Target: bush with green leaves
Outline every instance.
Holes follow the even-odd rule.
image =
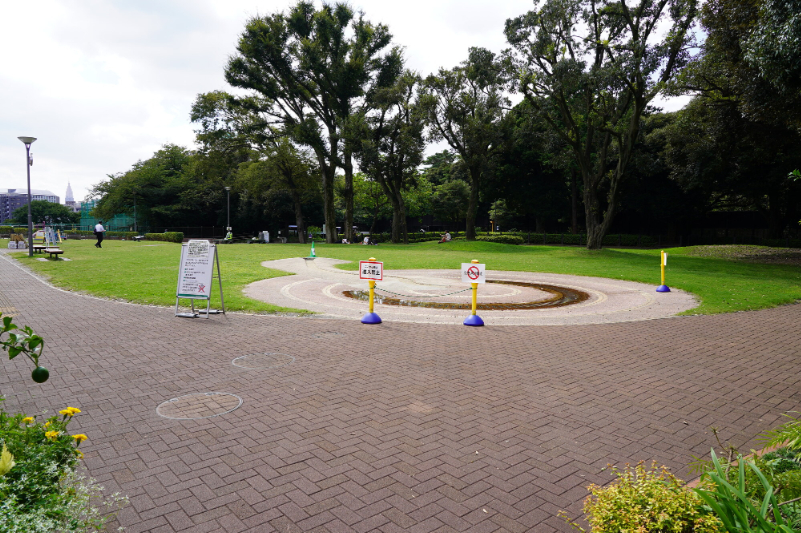
[[[700,486],[695,491],[722,522],[727,532],[734,533],[791,533],[799,531],[801,520],[796,499],[780,501],[777,497],[777,490],[773,483],[757,465],[755,460],[738,455],[735,467],[726,461],[720,462],[713,449],[711,454],[714,470],[708,472],[702,477]]]
[[[522,245],[524,241],[523,237],[517,235],[505,234],[496,234],[487,236],[485,235],[480,235],[476,237],[477,242],[478,241],[499,243],[517,245]]]
[[[145,233],[145,240],[158,241],[162,241],[180,243],[184,240],[184,232],[165,232],[163,233]]]
[[[702,507],[700,497],[689,489],[664,466],[660,467],[653,463],[649,469],[642,461],[635,466],[626,465],[623,470],[611,467],[618,479],[603,487],[593,484],[589,487],[591,494],[585,501],[583,508],[593,533],[652,532],[699,533],[722,533],[724,529],[719,519]],[[583,528],[573,520],[567,520],[577,530],[584,532]],[[561,516],[566,518],[565,513],[560,511]]]
[[[32,329],[28,326],[21,328],[14,324],[10,316],[2,317],[2,313],[0,313],[0,318],[2,318],[2,327],[0,327],[0,346],[8,353],[10,361],[22,353],[32,361],[35,367],[32,373],[32,379],[38,383],[44,383],[49,377],[49,373],[46,368],[39,365],[39,361],[44,347],[44,340],[39,336],[34,333]],[[9,335],[4,338],[5,334]]]
[[[72,417],[80,412],[78,408],[68,407],[58,413],[62,416],[52,416],[41,423],[34,417],[17,414],[11,415],[0,409],[0,513],[0,532],[40,533],[60,531],[77,532],[101,531],[114,514],[108,514],[125,503],[126,499],[118,494],[102,499],[102,488],[96,482],[77,473],[78,461],[84,456],[78,448],[87,437],[82,434],[70,435],[67,429]],[[100,507],[94,505],[98,500],[102,501]]]

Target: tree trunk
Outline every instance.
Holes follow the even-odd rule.
[[[302,210],[302,206],[300,194],[294,188],[291,193],[293,198],[294,207],[295,215],[295,219],[297,227],[298,235],[300,244],[306,244],[305,231],[305,227]]]
[[[574,234],[578,233],[578,182],[577,184],[578,177],[576,169],[572,169],[571,172],[571,233]]]
[[[354,204],[353,198],[354,194],[353,183],[353,173],[352,154],[349,148],[345,148],[344,163],[345,181],[344,194],[345,212],[343,228],[344,238],[353,243],[353,226]]]
[[[405,205],[400,194],[394,194],[389,197],[393,208],[392,231],[392,242],[408,244],[408,236],[406,222],[406,216]]]
[[[334,188],[335,168],[332,166],[323,166],[322,175],[323,179],[322,188],[324,208],[324,218],[326,226],[326,242],[331,243],[335,242],[337,236],[336,231],[336,223],[334,199]]]
[[[471,181],[470,194],[466,220],[465,238],[469,241],[473,241],[476,239],[475,224],[475,220],[477,212],[477,208],[479,187],[481,173],[479,169],[470,168]]]

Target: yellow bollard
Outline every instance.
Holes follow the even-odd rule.
[[[665,282],[665,268],[666,264],[667,254],[663,249],[660,253],[661,282],[661,284],[656,290],[656,292],[670,292],[669,288]]]
[[[463,324],[469,326],[483,326],[484,324],[483,320],[477,315],[477,295],[478,283],[471,283],[472,291],[472,312],[471,316],[466,319]],[[478,264],[480,261],[475,259],[470,262],[473,264]]]
[[[369,312],[362,318],[361,322],[365,324],[378,324],[383,323],[381,319],[374,311],[374,301],[376,281],[372,279],[368,279],[369,293]],[[368,261],[372,262],[376,262],[375,257],[370,257]],[[360,264],[360,270],[361,268],[361,262]]]
[[[369,313],[373,313],[374,311],[374,298],[375,286],[375,282],[374,280],[370,280],[368,281],[369,289]]]

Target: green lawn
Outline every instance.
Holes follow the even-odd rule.
[[[456,241],[446,244],[431,242],[403,246],[384,244],[374,247],[316,244],[317,256],[353,261],[341,267],[348,270],[356,270],[360,260],[373,256],[384,263],[386,270],[419,268],[426,269],[458,269],[460,264],[477,258],[491,270],[543,272],[603,277],[643,282],[655,287],[660,283],[659,250],[607,249],[593,252],[580,247],[536,246],[518,246],[479,242]],[[116,241],[104,241],[102,250],[95,249],[92,240],[65,241],[62,247],[70,261],[31,261],[24,252],[12,255],[60,287],[104,297],[157,305],[174,305],[181,245],[171,243]],[[767,308],[801,300],[801,268],[788,265],[762,264],[687,255],[688,248],[668,249],[667,285],[694,293],[701,301],[701,305],[685,314],[706,314]],[[309,255],[309,245],[278,244],[262,245],[233,244],[218,247],[225,292],[226,308],[254,312],[299,312],[242,297],[242,288],[257,280],[280,276],[286,273],[261,267],[261,261]]]

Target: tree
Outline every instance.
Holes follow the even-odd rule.
[[[425,115],[415,98],[416,87],[420,80],[419,76],[407,70],[394,86],[377,91],[373,98],[375,111],[362,119],[363,138],[359,151],[361,167],[367,177],[379,183],[390,202],[393,210],[392,229],[392,243],[408,243],[408,235],[406,223],[407,212],[403,192],[411,186],[417,175],[417,168],[421,163],[425,146],[423,136],[425,124]]]
[[[135,163],[130,171],[109,176],[107,180],[94,185],[89,195],[100,198],[92,212],[96,218],[109,219],[118,214],[133,214],[135,201],[138,217],[145,220],[147,225],[159,227],[202,225],[204,221],[210,226],[214,223],[213,216],[194,201],[205,195],[192,193],[199,188],[204,188],[205,184],[197,179],[191,172],[194,154],[185,148],[169,144],[164,146],[149,159]]]
[[[672,84],[672,92],[696,95],[694,99],[680,114],[676,125],[666,130],[668,145],[666,155],[673,169],[673,176],[687,189],[704,190],[712,200],[711,208],[757,210],[765,216],[771,237],[779,237],[796,216],[801,190],[786,174],[801,163],[801,91],[791,89],[795,78],[783,74],[784,70],[776,67],[782,59],[769,51],[778,46],[781,50],[792,44],[792,30],[781,34],[780,28],[793,26],[792,17],[783,25],[767,13],[782,13],[783,8],[768,0],[761,5],[750,0],[709,0],[701,10],[701,23],[707,35],[699,54]],[[773,43],[763,37],[766,28],[775,28],[780,34]],[[800,72],[789,67],[788,73]],[[761,49],[767,56],[756,54]]]
[[[491,158],[502,144],[504,134],[503,121],[510,105],[503,93],[506,77],[504,65],[490,51],[480,48],[470,48],[468,59],[459,66],[451,70],[440,69],[438,74],[429,76],[424,82],[422,104],[426,107],[431,127],[431,139],[435,141],[445,140],[460,156],[468,171],[470,183],[470,193],[466,211],[466,239],[475,241],[475,220],[482,178],[487,173]]]
[[[286,137],[274,140],[271,146],[255,160],[242,165],[237,183],[239,189],[247,189],[250,195],[257,197],[272,191],[286,191],[292,199],[293,210],[299,238],[299,243],[304,244],[306,240],[305,230],[306,226],[303,214],[303,203],[308,197],[316,195],[317,191],[314,175],[318,173],[317,165],[307,155],[293,146]]]
[[[641,118],[648,105],[688,59],[687,47],[693,42],[688,31],[696,15],[697,0],[641,0],[631,7],[626,0],[547,0],[541,8],[506,22],[505,34],[516,53],[520,89],[535,111],[571,148],[582,176],[588,249],[599,249],[618,209],[618,194],[639,137]],[[659,23],[666,17],[671,25],[665,35],[656,31]]]
[[[32,220],[34,224],[73,224],[80,222],[80,213],[75,213],[69,208],[63,205],[43,200],[32,200],[30,205],[31,207]],[[23,224],[27,224],[28,218],[28,207],[27,204],[16,209],[12,214],[12,218],[15,223]]]
[[[316,11],[312,2],[300,1],[285,14],[281,13],[250,19],[238,43],[236,55],[230,58],[225,71],[226,79],[232,86],[248,90],[259,98],[237,100],[243,106],[266,117],[266,121],[280,127],[296,143],[310,147],[316,155],[321,174],[327,242],[335,242],[336,226],[334,199],[334,184],[337,168],[345,172],[345,235],[352,239],[353,198],[353,146],[348,140],[347,128],[352,114],[367,105],[368,95],[379,88],[391,86],[402,70],[401,51],[395,46],[381,56],[392,40],[387,26],[371,24],[345,4],[324,5]]]
[[[452,224],[456,224],[467,216],[469,201],[471,194],[471,187],[465,182],[461,180],[454,180],[437,187],[432,198],[432,210],[435,217],[440,220],[446,221]]]

